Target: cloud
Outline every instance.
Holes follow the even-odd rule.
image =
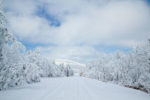
[[[93,60],[97,58],[102,54],[100,53],[95,49],[93,47],[87,46],[51,46],[49,47],[39,47],[40,50],[43,55],[52,59],[65,59],[63,58],[69,59],[80,62],[87,62]]]
[[[14,34],[21,40],[27,42],[37,44],[35,43],[44,44],[54,44],[58,47],[47,47],[47,49],[54,58],[58,55],[63,57],[70,58],[74,56],[76,58],[83,58],[87,56],[89,58],[93,58],[98,51],[94,46],[101,45],[112,46],[116,46],[126,48],[130,48],[138,44],[141,44],[150,37],[150,8],[148,4],[143,0],[72,0],[74,1],[68,0],[13,0],[9,1],[5,1],[4,10],[9,20],[10,26]],[[55,18],[61,25],[52,25]],[[77,53],[78,51],[82,51],[78,54]],[[45,47],[43,51],[47,50]],[[82,44],[83,47],[79,46]],[[84,57],[82,54],[86,55]]]
[[[54,28],[49,26],[49,22],[46,19],[38,17],[39,16],[14,16],[16,17],[11,17],[9,18],[10,24],[10,25],[12,29],[15,33],[16,36],[20,38],[20,40],[23,40],[28,41],[32,43],[52,43],[54,40],[55,29]],[[16,24],[13,24],[14,23]]]
[[[67,35],[67,39],[68,40],[64,41],[59,42],[64,44],[68,43],[72,43],[74,44],[80,42],[80,43],[95,44],[100,44],[126,46],[131,46],[137,42],[147,38],[149,35],[150,24],[149,17],[150,17],[149,8],[142,2],[115,2],[108,4],[103,7],[99,7],[95,6],[90,7],[90,6],[82,11],[81,10],[79,14],[73,15],[69,15],[64,23],[60,28],[61,37],[66,37]]]

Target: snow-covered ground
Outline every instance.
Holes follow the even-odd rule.
[[[79,77],[72,77],[66,78],[68,77],[64,78],[49,78],[41,79],[43,80],[39,83],[33,84],[11,89],[4,91],[0,91],[0,100],[150,100],[150,95],[147,94],[143,92],[132,89],[119,86],[107,83],[105,83],[92,79],[85,78]]]

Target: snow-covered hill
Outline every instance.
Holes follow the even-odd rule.
[[[62,64],[63,63],[65,65],[69,64],[70,65],[75,65],[84,67],[85,65],[86,64],[81,64],[81,63],[70,60],[66,59],[55,59],[56,64]]]
[[[55,62],[57,65],[64,64],[64,66],[65,66],[69,65],[73,70],[75,75],[79,76],[84,70],[85,68],[85,64],[81,64],[81,63],[70,60],[66,59],[56,59]]]
[[[47,78],[42,80],[42,82],[35,84],[27,85],[23,87],[14,88],[9,90],[4,91],[0,91],[0,100],[150,100],[150,95],[147,94],[143,92],[132,89],[119,86],[111,84],[105,83],[92,79],[77,77],[71,77],[67,78]]]

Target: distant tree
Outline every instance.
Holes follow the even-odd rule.
[[[65,68],[65,74],[67,77],[72,76],[74,75],[73,71],[70,66],[69,63]]]

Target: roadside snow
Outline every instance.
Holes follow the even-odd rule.
[[[147,94],[143,92],[132,89],[119,86],[111,84],[105,83],[92,79],[85,78],[79,77],[72,77],[66,78],[68,77],[64,78],[48,78],[42,79],[42,82],[34,84],[24,86],[7,90],[5,91],[0,91],[0,100],[150,100],[150,95]]]

